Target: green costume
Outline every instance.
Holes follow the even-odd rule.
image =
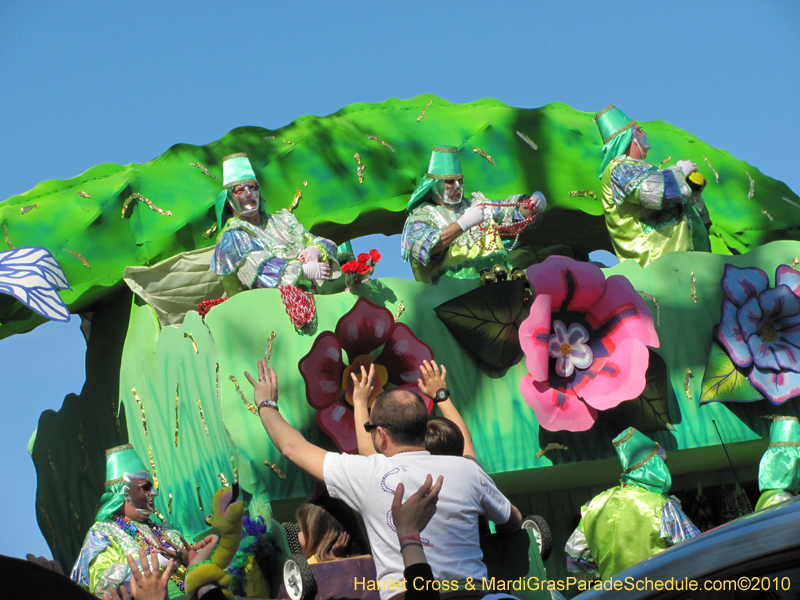
[[[449,247],[438,253],[433,253],[433,247],[440,241],[443,230],[457,221],[472,205],[490,203],[481,193],[474,193],[455,204],[438,205],[431,201],[429,194],[436,181],[447,180],[464,180],[456,146],[434,146],[428,172],[412,195],[407,205],[407,210],[410,214],[405,223],[401,244],[401,254],[404,261],[410,262],[416,281],[435,284],[444,275],[460,279],[478,278],[481,270],[500,263],[510,270],[511,266],[503,240],[494,227],[474,227],[462,233]],[[518,203],[528,200],[531,196],[526,193],[509,197],[497,205],[488,205],[483,208],[489,219],[499,226],[510,226],[525,219],[519,212]],[[530,223],[535,226],[539,220],[538,216]]]
[[[595,116],[604,143],[601,173],[602,192],[606,223],[615,252],[619,260],[634,259],[643,267],[663,255],[675,251],[710,251],[710,243],[705,225],[708,215],[699,192],[693,192],[687,183],[680,167],[676,165],[661,170],[642,160],[634,159],[626,154],[633,138],[633,131],[636,124],[612,104]]]
[[[99,599],[109,588],[124,585],[130,590],[131,573],[126,557],[133,554],[139,567],[139,550],[144,542],[155,549],[166,540],[176,548],[181,548],[180,532],[169,527],[123,519],[119,515],[129,493],[129,481],[133,478],[150,479],[150,474],[130,444],[106,450],[106,491],[101,499],[101,506],[96,516],[96,520],[87,535],[70,577]],[[174,570],[168,586],[169,597],[175,597],[183,594],[179,586],[183,585],[180,575]],[[159,560],[161,571],[167,566],[168,560],[159,554]]]
[[[623,467],[620,486],[612,488],[598,495],[582,508],[582,517],[579,525],[566,544],[568,569],[572,571],[598,572],[602,579],[606,579],[672,545],[698,535],[699,531],[682,511],[676,499],[665,496],[671,485],[670,472],[661,456],[660,446],[632,427],[619,435],[613,442]]]
[[[759,488],[762,494],[754,510],[759,511],[790,499],[800,490],[800,423],[796,417],[776,417],[773,421],[770,431],[770,445],[761,460],[759,468]]]

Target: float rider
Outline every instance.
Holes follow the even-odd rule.
[[[620,485],[601,493],[583,507],[580,523],[567,542],[565,549],[568,569],[574,572],[580,571],[599,574],[602,579],[606,579],[672,545],[698,535],[699,531],[683,512],[677,500],[666,495],[671,485],[671,476],[664,459],[666,455],[659,445],[631,426],[614,439],[613,444],[623,467]]]
[[[643,267],[665,254],[676,251],[711,251],[707,227],[710,222],[701,194],[706,181],[697,171],[697,164],[687,160],[680,160],[674,165],[662,170],[644,161],[651,147],[643,128],[612,104],[594,116],[603,140],[603,157],[600,174],[606,223],[614,250],[619,260],[634,259]]]
[[[148,471],[130,443],[106,450],[106,473],[105,492],[101,498],[101,506],[87,535],[70,577],[99,599],[109,590],[124,585],[130,593],[131,570],[126,557],[133,554],[139,564],[139,548],[157,551],[160,570],[164,570],[173,558],[174,564],[168,587],[169,598],[182,596],[190,548],[185,542],[178,531],[166,525],[159,525],[150,522],[150,516],[155,513],[154,498],[158,495]]]
[[[762,493],[755,507],[756,512],[777,504],[787,501],[800,492],[800,423],[797,417],[790,416],[774,417],[770,430],[770,445],[760,461],[758,481],[759,489]]]
[[[216,201],[217,224],[220,230],[210,268],[223,278],[223,284],[228,297],[244,290],[258,288],[271,288],[288,285],[301,285],[317,291],[324,283],[341,275],[341,270],[337,261],[337,246],[330,240],[314,236],[305,230],[294,215],[285,208],[271,215],[266,212],[265,203],[261,201],[259,185],[249,159],[244,152],[223,157],[223,189]]]
[[[500,264],[511,270],[511,264],[498,228],[521,230],[538,224],[546,207],[545,197],[540,193],[514,195],[499,203],[492,203],[479,192],[465,198],[463,190],[463,175],[456,146],[434,146],[428,171],[410,198],[406,210],[410,213],[405,223],[401,244],[401,254],[404,261],[410,262],[416,281],[436,284],[443,275],[461,279],[479,278],[481,270]]]

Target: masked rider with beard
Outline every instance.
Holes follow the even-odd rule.
[[[131,445],[127,444],[106,450],[106,473],[105,492],[101,499],[101,506],[87,535],[70,577],[99,599],[111,587],[117,588],[123,584],[130,592],[131,573],[126,557],[133,554],[139,564],[139,548],[157,551],[161,572],[167,567],[171,558],[174,562],[168,589],[169,597],[183,595],[183,581],[189,561],[190,548],[185,542],[178,531],[166,525],[159,525],[150,522],[150,516],[155,512],[154,499],[158,494],[147,470]]]
[[[546,206],[545,197],[539,192],[515,195],[493,205],[479,192],[464,198],[462,172],[456,146],[434,146],[428,173],[413,193],[406,209],[410,214],[406,221],[401,242],[401,253],[404,261],[410,261],[416,281],[436,284],[443,275],[461,279],[478,278],[481,270],[499,264],[511,268],[504,243],[494,226],[509,226],[530,219],[528,226],[537,225]]]
[[[675,251],[710,251],[707,226],[710,222],[701,194],[705,181],[697,172],[697,165],[689,160],[680,160],[674,165],[662,170],[644,161],[651,147],[643,128],[611,104],[595,116],[604,143],[601,170],[602,191],[606,223],[615,252],[619,260],[634,259],[643,267],[663,255]]]
[[[314,236],[305,230],[294,215],[285,209],[271,215],[266,213],[265,205],[260,198],[259,186],[247,154],[239,153],[223,157],[224,188],[216,200],[216,215],[220,232],[211,263],[211,270],[223,277],[223,284],[228,297],[246,289],[267,288],[288,285],[301,285],[317,289],[326,281],[340,277],[341,270],[336,259],[336,245],[329,240]]]

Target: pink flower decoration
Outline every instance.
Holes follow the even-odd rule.
[[[353,409],[346,397],[348,390],[342,386],[347,366],[374,363],[386,369],[389,378],[385,388],[399,387],[419,394],[431,410],[433,402],[418,389],[416,382],[422,376],[418,366],[425,360],[433,361],[433,354],[429,346],[417,338],[407,325],[395,322],[390,311],[360,297],[353,308],[339,319],[334,332],[324,331],[318,335],[308,354],[300,360],[299,369],[305,383],[307,400],[317,411],[317,423],[333,440],[341,452],[356,453],[357,447]],[[348,375],[348,387],[352,393],[352,383]],[[343,350],[347,354],[348,364],[343,359]]]
[[[528,268],[527,274],[536,294],[529,316],[520,326],[519,336],[529,372],[520,382],[520,390],[526,402],[534,411],[540,425],[549,430],[585,431],[593,426],[599,410],[606,410],[640,395],[646,384],[645,376],[649,361],[648,347],[659,347],[659,342],[649,307],[624,276],[614,275],[606,279],[600,268],[590,263],[578,262],[565,257],[551,256],[542,263]]]

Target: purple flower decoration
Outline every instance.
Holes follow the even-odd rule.
[[[775,404],[780,404],[791,398],[800,394],[800,273],[786,265],[779,266],[776,272],[775,288],[769,288],[769,281],[765,271],[755,267],[740,269],[727,263],[722,281],[722,286],[726,296],[722,304],[722,314],[716,336],[737,367],[750,370],[746,374],[751,384]]]
[[[549,337],[549,355],[556,359],[555,370],[560,377],[569,377],[573,372],[575,368],[586,369],[592,365],[593,355],[591,348],[587,344],[589,337],[587,330],[579,323],[572,323],[568,328],[562,321],[555,319],[553,323],[554,334]]]

